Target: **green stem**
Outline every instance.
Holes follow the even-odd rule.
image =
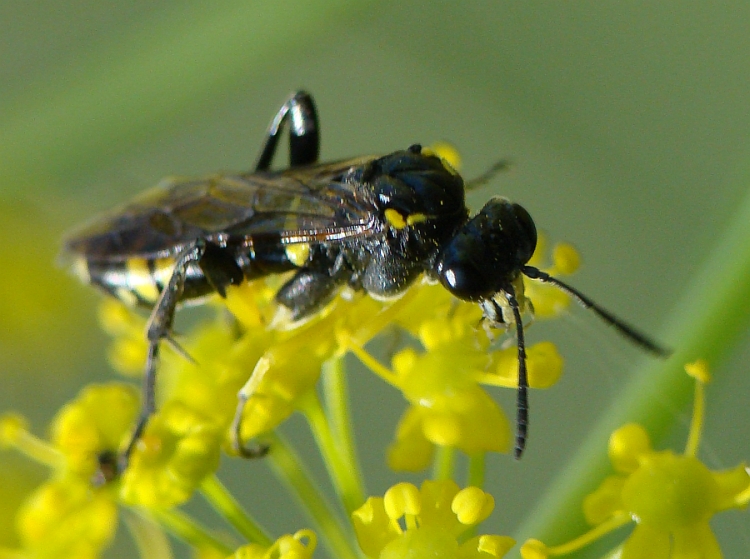
[[[29,432],[24,430],[12,443],[18,451],[33,460],[50,468],[61,468],[65,462],[63,455],[60,451],[48,443]]]
[[[469,469],[468,473],[467,486],[473,486],[483,488],[485,480],[485,467],[486,463],[485,460],[486,454],[481,453],[470,457],[469,462]]]
[[[216,476],[208,476],[202,483],[200,487],[201,493],[217,512],[223,516],[238,532],[250,542],[256,543],[265,546],[270,546],[273,542],[265,529],[261,527],[249,513],[243,509],[233,496],[219,480]]]
[[[592,429],[578,451],[546,492],[545,496],[518,531],[517,540],[524,541],[528,536],[550,542],[563,541],[575,534],[582,524],[580,512],[583,497],[597,485],[610,469],[606,451],[609,434],[625,422],[636,421],[644,425],[654,440],[662,439],[675,419],[673,409],[685,407],[691,398],[693,383],[683,370],[684,364],[699,358],[705,358],[714,370],[728,355],[739,334],[746,332],[750,314],[750,194],[740,206],[717,246],[687,288],[668,324],[665,337],[675,343],[675,354],[666,362],[652,361],[634,373],[632,380]],[[750,157],[734,178],[746,185],[750,185]]]
[[[271,446],[268,456],[268,461],[277,477],[286,484],[291,494],[295,496],[301,506],[315,526],[316,530],[322,537],[332,556],[342,559],[359,559],[358,553],[353,546],[353,537],[343,529],[344,524],[334,512],[333,506],[319,489],[306,468],[304,464],[286,441],[277,432],[268,435]]]
[[[330,447],[321,448],[327,464],[334,456],[328,456],[328,452],[335,452],[335,460],[344,471],[337,477],[335,482],[346,511],[350,516],[353,511],[364,503],[366,492],[357,453],[349,404],[348,388],[343,355],[327,361],[323,368],[323,388],[328,420],[326,424],[330,432]]]
[[[184,541],[196,549],[201,549],[207,547],[211,547],[224,555],[228,555],[234,551],[233,549],[211,534],[208,530],[186,514],[176,509],[162,510],[155,509],[143,512],[155,518],[158,522],[179,539]]]
[[[169,541],[161,526],[155,521],[152,516],[146,515],[135,509],[124,509],[122,518],[124,522],[133,538],[139,551],[139,557],[146,559],[172,559],[173,555]]]
[[[435,480],[443,480],[452,479],[453,477],[455,462],[455,449],[451,447],[441,446],[437,446],[433,466],[432,478]]]

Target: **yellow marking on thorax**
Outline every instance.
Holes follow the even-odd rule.
[[[416,224],[424,222],[428,219],[427,215],[420,213],[416,213],[408,215],[406,217],[396,210],[391,208],[385,210],[384,215],[388,224],[398,230],[404,229],[407,225],[412,226]]]
[[[427,221],[427,216],[422,213],[415,213],[407,216],[406,223],[410,226]]]
[[[139,258],[131,258],[126,263],[127,279],[128,287],[146,301],[156,301],[159,296],[159,291],[154,278],[149,270],[147,259]]]
[[[384,216],[387,222],[394,228],[399,230],[405,228],[408,222],[404,219],[403,215],[396,210],[391,208],[387,208],[384,213]]]
[[[285,252],[289,261],[297,267],[302,267],[307,263],[310,253],[310,247],[309,243],[293,243],[285,246]]]

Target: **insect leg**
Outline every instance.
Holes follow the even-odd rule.
[[[199,265],[206,278],[209,283],[222,298],[226,298],[226,288],[230,285],[239,285],[244,279],[244,274],[237,262],[233,251],[221,247],[214,243],[206,242],[203,252],[199,260]]]
[[[139,417],[129,442],[120,460],[120,471],[124,469],[135,446],[142,434],[149,419],[155,413],[155,383],[160,341],[169,338],[176,307],[184,287],[187,269],[190,263],[200,260],[205,250],[205,243],[197,241],[185,249],[178,257],[168,284],[164,287],[147,323],[147,340],[149,344],[146,368],[142,386],[143,398]]]
[[[275,297],[276,301],[291,311],[292,320],[298,320],[306,317],[318,310],[331,300],[336,292],[336,288],[340,285],[340,281],[330,275],[320,271],[303,268],[280,288]]]
[[[637,345],[659,357],[668,357],[672,352],[660,346],[649,338],[602,307],[576,289],[540,270],[531,266],[523,266],[521,272],[528,277],[553,285],[575,298],[581,306],[592,311],[608,324],[614,327],[617,331]]]
[[[293,94],[281,107],[272,121],[267,132],[266,141],[255,166],[255,171],[268,171],[272,162],[283,126],[289,119],[289,147],[290,167],[309,165],[317,162],[319,154],[319,126],[317,114],[314,102],[311,96],[302,90]]]
[[[529,409],[528,400],[528,384],[526,356],[524,330],[519,307],[512,285],[508,285],[503,290],[507,301],[513,313],[516,331],[518,354],[518,381],[517,404],[516,437],[514,452],[515,459],[519,459],[522,455],[525,448],[528,431],[528,413]]]
[[[309,316],[331,300],[341,282],[339,279],[321,271],[302,268],[296,272],[294,276],[282,286],[275,296],[277,302],[289,310],[293,321],[299,320]],[[241,456],[248,458],[256,458],[261,457],[267,453],[269,449],[267,445],[260,445],[248,446],[242,440],[241,433],[242,417],[248,401],[256,392],[269,366],[269,359],[263,356],[256,366],[247,382],[238,393],[238,402],[231,428],[232,444],[234,450]]]
[[[251,395],[254,391],[254,385],[257,384],[255,370],[249,380],[238,393],[238,401],[231,427],[231,435],[232,447],[239,456],[251,459],[260,458],[267,454],[270,448],[267,444],[256,444],[249,446],[244,443],[241,438],[241,430],[242,418],[245,407]]]

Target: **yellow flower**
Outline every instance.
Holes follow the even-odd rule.
[[[27,431],[24,419],[14,414],[6,414],[0,421],[0,445],[14,447],[34,460],[50,467],[52,472],[51,478],[35,490],[26,500],[17,514],[17,530],[21,544],[20,557],[95,559],[113,538],[117,524],[116,486],[93,487],[92,481],[103,460],[117,456],[120,445],[129,433],[138,408],[137,390],[130,386],[113,383],[105,385],[92,385],[83,389],[77,398],[63,406],[53,420],[51,427],[51,444],[36,437]]]
[[[178,402],[172,400],[150,420],[143,435],[137,442],[121,481],[121,499],[128,504],[135,504],[149,508],[167,508],[187,501],[204,478],[218,468],[220,454],[221,432],[211,426],[206,419]]]
[[[517,387],[517,351],[515,347],[490,352],[491,341],[485,331],[476,329],[482,311],[474,305],[440,301],[440,286],[421,286],[414,302],[405,311],[406,316],[412,314],[417,300],[430,297],[437,303],[424,307],[432,310],[432,317],[423,315],[419,322],[411,315],[412,329],[425,349],[422,353],[410,348],[397,352],[392,359],[393,371],[386,369],[358,345],[349,344],[349,348],[374,372],[401,391],[410,404],[399,425],[394,442],[389,449],[388,460],[390,467],[397,470],[417,471],[425,468],[430,462],[435,445],[458,448],[471,456],[486,452],[508,452],[512,436],[508,420],[480,383],[500,386]],[[531,387],[548,387],[559,378],[562,368],[562,360],[552,344],[545,342],[527,348],[527,362]]]
[[[169,507],[186,501],[204,477],[217,468],[220,447],[228,449],[239,389],[246,400],[239,423],[240,442],[247,442],[270,431],[303,406],[313,392],[325,361],[365,344],[387,326],[396,324],[416,335],[427,351],[420,354],[406,349],[393,358],[395,384],[413,406],[405,416],[389,455],[393,467],[413,469],[425,467],[434,445],[453,446],[471,455],[489,451],[506,452],[510,444],[510,431],[506,417],[478,382],[500,386],[517,386],[517,362],[513,348],[490,353],[491,339],[485,330],[477,328],[483,312],[477,305],[457,302],[441,286],[419,283],[397,300],[385,303],[357,294],[338,298],[303,324],[290,324],[273,299],[277,277],[228,287],[226,300],[220,303],[216,318],[198,325],[185,336],[175,336],[182,353],[164,342],[159,367],[157,399],[159,412],[151,418],[141,440],[136,443],[120,488],[123,501],[148,507]],[[131,374],[145,362],[144,320],[118,303],[104,302],[100,318],[106,330],[116,336],[110,358],[118,369]],[[554,346],[546,344],[528,347],[529,376],[532,387],[550,386],[559,376],[562,364]],[[225,304],[238,320],[229,322],[221,308]],[[419,453],[412,452],[416,445],[423,450]]]
[[[403,352],[394,359],[400,386],[408,400],[418,407],[423,435],[434,444],[455,446],[471,454],[489,451],[506,451],[510,442],[509,427],[501,411],[476,381],[499,386],[516,386],[517,363],[513,349],[488,353],[491,340],[485,332],[476,330],[482,315],[479,305],[457,302],[441,286],[420,283],[395,302],[384,303],[358,294],[338,298],[303,324],[290,324],[273,299],[280,277],[229,286],[224,302],[240,323],[229,324],[221,311],[216,320],[198,326],[186,336],[175,336],[189,359],[164,344],[159,369],[158,407],[187,408],[193,432],[218,433],[219,440],[229,449],[230,426],[237,409],[236,395],[240,389],[246,403],[240,413],[239,432],[241,441],[249,441],[274,429],[300,407],[317,383],[324,362],[356,346],[361,347],[390,324],[396,324],[417,336],[428,351],[418,356]],[[114,301],[104,302],[100,318],[106,330],[116,337],[109,357],[118,370],[131,374],[141,370],[145,361],[144,320]],[[553,345],[528,347],[530,384],[534,387],[549,386],[559,377],[562,364]],[[167,448],[178,448],[174,435],[181,430],[166,429],[163,424],[154,440],[173,441]],[[213,447],[204,440],[207,456],[213,458]],[[573,265],[562,265],[560,271],[572,271]],[[541,291],[541,307],[548,306]]]
[[[606,478],[599,488],[587,497],[583,506],[586,519],[596,528],[570,543],[548,548],[539,541],[532,540],[523,545],[522,554],[525,559],[537,559],[566,554],[579,548],[606,533],[631,521],[636,523],[634,531],[622,546],[621,559],[718,559],[723,557],[708,521],[718,512],[732,508],[745,508],[750,500],[750,471],[744,463],[730,470],[712,471],[696,458],[703,418],[703,383],[709,379],[706,363],[700,361],[686,365],[687,372],[696,378],[694,413],[686,450],[683,454],[652,449],[648,435],[643,427],[637,424],[626,424],[611,435],[609,443],[609,457],[617,474]]]
[[[324,362],[347,351],[353,342],[362,346],[413,308],[412,303],[423,286],[415,286],[397,301],[385,303],[356,293],[349,297],[338,297],[325,309],[303,324],[289,329],[283,321],[278,322],[277,329],[272,329],[266,349],[254,362],[254,367],[242,392],[248,400],[242,415],[241,430],[241,440],[248,440],[271,430],[300,408],[308,395],[314,391]]]
[[[494,508],[494,501],[492,496],[475,487],[468,487],[462,490],[451,480],[440,481],[425,481],[420,488],[408,483],[400,483],[390,488],[383,497],[370,497],[352,516],[359,545],[366,556],[375,559],[395,559],[401,557],[420,559],[501,557],[516,543],[509,536],[484,535],[472,537],[464,541],[461,536],[487,518]]]
[[[19,512],[17,519],[18,532],[21,540],[23,555],[40,559],[96,559],[113,538],[117,523],[117,511],[115,503],[105,491],[92,491],[90,484],[80,479],[69,476],[63,479],[54,479],[40,486],[26,501]]]
[[[65,456],[67,468],[83,480],[88,480],[94,477],[100,469],[100,457],[117,455],[121,444],[129,435],[139,407],[139,398],[135,387],[117,383],[87,386],[80,393],[77,398],[63,406],[53,420],[51,429],[52,433],[52,444]]]
[[[98,314],[99,324],[105,332],[114,338],[107,350],[107,357],[114,370],[125,376],[138,378],[142,376],[146,363],[146,358],[148,354],[148,342],[146,338],[146,325],[147,319],[116,299],[112,299],[108,297],[99,303]]]
[[[287,534],[277,539],[272,545],[268,547],[257,544],[250,544],[242,547],[226,559],[309,559],[312,557],[317,545],[317,539],[314,532],[310,530],[301,530],[293,534]]]

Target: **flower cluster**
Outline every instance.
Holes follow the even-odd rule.
[[[461,490],[452,480],[437,481],[425,481],[420,488],[408,483],[400,483],[390,488],[383,497],[370,497],[352,516],[360,548],[370,559],[384,559],[393,557],[434,558],[490,559],[502,557],[516,542],[508,536],[484,535],[460,538],[487,518],[494,508],[494,498],[478,488],[471,486]]]
[[[509,421],[482,385],[515,387],[518,363],[515,347],[494,349],[491,333],[481,326],[482,316],[478,306],[455,301],[440,286],[423,282],[388,304],[355,293],[346,293],[304,324],[292,324],[272,299],[281,278],[230,286],[212,316],[179,338],[179,347],[164,344],[159,365],[158,410],[133,448],[126,470],[118,472],[118,459],[138,413],[139,399],[134,386],[115,383],[87,387],[60,411],[53,422],[49,442],[34,438],[14,415],[3,420],[4,442],[51,466],[52,476],[28,501],[18,516],[23,550],[40,557],[94,557],[109,543],[117,522],[117,504],[150,509],[170,530],[183,525],[181,536],[196,539],[195,528],[166,515],[199,490],[221,502],[214,476],[222,449],[233,454],[231,425],[237,409],[238,390],[247,398],[239,420],[239,437],[245,443],[264,437],[275,441],[269,459],[280,463],[283,445],[271,434],[292,412],[302,412],[323,447],[324,456],[349,513],[365,501],[359,473],[348,465],[354,457],[339,453],[332,426],[327,423],[315,388],[325,364],[338,363],[347,352],[353,352],[384,379],[401,391],[409,404],[388,454],[393,469],[416,471],[428,466],[436,447],[460,449],[471,456],[508,451],[510,436]],[[146,358],[145,320],[114,300],[106,300],[101,305],[100,322],[114,340],[108,354],[114,368],[129,377],[139,373]],[[553,345],[545,342],[527,348],[531,387],[549,387],[561,376],[562,360]],[[410,334],[420,347],[401,350],[392,357],[392,372],[378,363],[364,348],[383,329],[396,327]],[[240,553],[254,557],[261,548],[275,556],[298,545],[312,553],[316,540],[294,536],[274,545],[257,525],[243,532],[255,544]],[[562,309],[564,302],[556,293],[554,303],[541,291],[534,302],[539,309]],[[531,305],[519,294],[529,316]]]
[[[0,556],[28,559],[95,559],[111,543],[122,511],[138,511],[134,518],[150,527],[135,531],[153,538],[138,545],[153,557],[166,529],[189,544],[202,559],[308,559],[322,543],[331,555],[342,559],[449,558],[502,558],[516,542],[509,536],[477,533],[496,505],[492,496],[480,488],[484,455],[509,451],[511,425],[490,393],[495,387],[517,389],[518,353],[512,338],[486,327],[480,306],[454,300],[443,287],[422,280],[397,300],[384,302],[346,291],[304,324],[292,323],[273,298],[283,278],[275,277],[228,287],[225,299],[212,301],[209,316],[163,347],[159,364],[158,409],[135,444],[124,472],[119,461],[141,407],[138,392],[132,385],[117,382],[87,386],[53,418],[48,441],[35,437],[18,414],[0,417],[0,448],[14,448],[50,468],[50,477],[29,496],[17,514],[18,546],[0,550]],[[697,380],[694,413],[687,448],[683,453],[654,450],[643,427],[630,423],[611,434],[609,453],[615,473],[583,501],[583,510],[594,529],[568,543],[552,547],[531,539],[520,548],[524,559],[540,559],[569,553],[632,521],[636,526],[619,551],[622,558],[721,558],[720,550],[707,521],[718,512],[750,503],[750,473],[745,465],[721,472],[711,471],[696,458],[703,418],[703,384],[709,380],[704,363],[686,367]],[[343,356],[353,353],[366,367],[402,394],[407,404],[385,457],[392,471],[420,472],[461,450],[469,459],[469,485],[463,488],[451,480],[454,466],[434,469],[435,480],[395,484],[380,497],[367,496],[357,460],[347,403]],[[294,490],[312,526],[274,539],[237,503],[215,476],[222,453],[236,455],[237,443],[250,449],[255,443],[271,445],[266,459],[282,482]],[[108,356],[114,368],[128,377],[141,375],[148,348],[143,334],[147,320],[110,299],[101,305],[100,322],[113,339]],[[308,421],[339,501],[333,505],[277,428],[297,411]],[[558,316],[571,302],[563,291],[519,277],[513,285],[525,320]],[[554,344],[543,342],[526,345],[529,387],[548,388],[561,377],[563,361]],[[579,255],[566,243],[549,248],[542,236],[530,264],[558,277],[573,273],[579,265]],[[230,541],[199,524],[179,507],[199,491],[244,540]],[[389,327],[407,333],[407,345],[382,361],[369,352],[366,344]],[[326,376],[323,391],[317,390],[321,374]]]
[[[5,415],[0,421],[0,446],[12,446],[50,467],[53,472],[49,480],[36,489],[27,499],[17,515],[17,529],[25,557],[52,558],[64,557],[96,558],[113,537],[118,522],[116,496],[110,487],[92,487],[92,479],[110,457],[114,456],[121,440],[128,433],[138,409],[138,398],[134,387],[121,384],[89,386],[82,391],[78,398],[64,406],[53,420],[51,442],[46,442],[36,438],[29,432],[22,418],[14,414]]]

